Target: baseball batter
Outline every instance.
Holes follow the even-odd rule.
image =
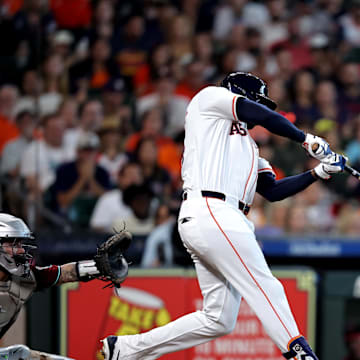
[[[183,242],[193,259],[203,297],[203,309],[184,316],[166,325],[142,334],[118,337],[110,336],[103,340],[103,350],[106,360],[131,359],[156,359],[165,354],[198,345],[229,333],[234,329],[241,301],[243,297],[261,321],[266,331],[282,352],[286,359],[317,360],[316,356],[298,329],[281,284],[271,273],[254,235],[254,225],[245,217],[250,210],[255,191],[271,201],[281,200],[304,189],[319,178],[328,179],[331,173],[342,172],[347,159],[332,152],[325,140],[310,134],[306,135],[274,110],[277,106],[267,95],[267,86],[261,79],[247,73],[231,73],[223,80],[220,86],[210,86],[199,92],[192,100],[188,107],[185,125],[185,147],[182,168],[182,175],[184,182],[184,194],[178,222],[179,231]],[[249,134],[248,129],[256,125],[261,125],[273,133],[287,137],[303,145],[311,155],[322,162],[313,170],[277,181],[270,165],[265,159],[259,158],[257,146]],[[317,151],[313,151],[313,144],[317,144]]]

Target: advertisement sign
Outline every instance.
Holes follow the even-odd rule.
[[[100,340],[109,335],[123,335],[140,333],[165,324],[185,314],[202,308],[202,298],[194,271],[176,270],[172,271],[156,270],[133,270],[121,289],[111,288],[102,289],[104,283],[100,281],[74,284],[64,284],[61,288],[61,353],[78,360],[102,359],[100,352],[101,345]],[[161,359],[178,360],[283,360],[280,352],[265,332],[260,322],[245,301],[242,301],[235,329],[231,334],[187,350],[166,355]],[[315,286],[315,273],[309,270],[303,271],[275,271],[274,273],[284,286],[300,330],[312,344],[314,340]]]

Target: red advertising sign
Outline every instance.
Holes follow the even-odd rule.
[[[110,335],[121,335],[141,333],[156,327],[164,325],[184,314],[200,309],[202,305],[202,299],[195,275],[185,271],[168,272],[160,271],[134,271],[120,290],[108,288],[102,290],[103,282],[95,281],[73,285],[63,285],[61,291],[62,316],[61,327],[61,353],[78,360],[103,359],[99,351],[101,347],[100,339]],[[278,360],[283,359],[280,352],[265,332],[260,322],[244,300],[241,305],[235,329],[231,334],[187,350],[166,355],[161,359],[174,360]],[[311,271],[282,271],[275,274],[285,287],[294,314],[301,332],[312,342],[314,333],[315,287],[315,274]]]

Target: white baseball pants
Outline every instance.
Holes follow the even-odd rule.
[[[179,230],[182,240],[193,258],[201,291],[204,299],[202,310],[185,315],[163,326],[142,334],[119,337],[116,344],[116,352],[120,351],[119,359],[138,359],[149,360],[156,359],[165,354],[195,346],[231,332],[235,326],[242,296],[261,321],[266,331],[282,352],[288,352],[287,345],[291,339],[300,334],[292,314],[282,285],[271,273],[254,235],[253,225],[237,207],[218,199],[208,198],[188,194],[188,200],[183,202],[179,217]]]

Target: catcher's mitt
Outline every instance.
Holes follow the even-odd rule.
[[[110,281],[112,286],[119,287],[121,283],[125,280],[128,274],[128,264],[122,253],[129,247],[133,236],[127,230],[123,230],[116,233],[103,243],[97,248],[97,253],[94,258],[97,268],[100,273],[99,279],[106,281]]]

